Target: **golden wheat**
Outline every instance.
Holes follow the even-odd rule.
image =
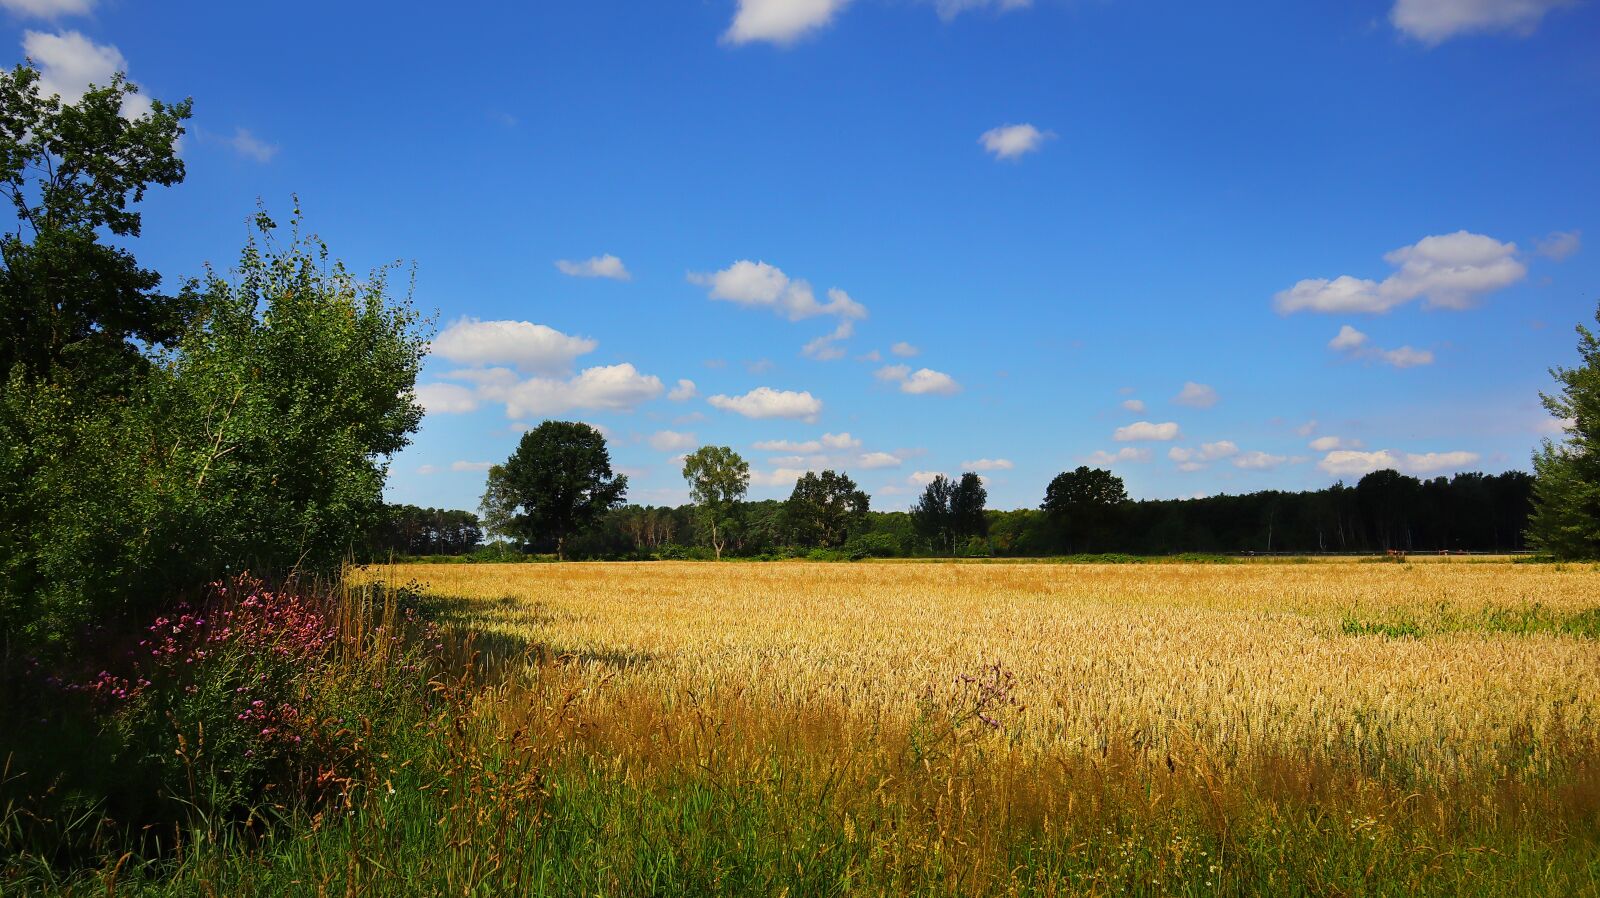
[[[1498,776],[1539,777],[1565,756],[1590,754],[1600,723],[1600,643],[1556,625],[1600,606],[1600,571],[1498,563],[1451,564],[1073,565],[607,563],[551,565],[400,565],[373,574],[464,600],[459,619],[476,629],[525,641],[546,656],[571,656],[585,679],[606,681],[612,695],[654,695],[664,704],[724,701],[798,720],[811,713],[838,716],[862,728],[909,724],[960,675],[996,662],[1016,675],[1015,696],[1026,709],[1007,711],[1003,731],[1017,751],[1050,755],[1097,754],[1133,746],[1152,758],[1204,756],[1225,769],[1276,758],[1335,765],[1356,757],[1369,770],[1436,782]],[[1384,634],[1386,621],[1409,628]]]

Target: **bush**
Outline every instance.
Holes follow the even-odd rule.
[[[368,588],[330,597],[270,590],[258,581],[241,578],[214,586],[202,602],[157,617],[94,676],[43,677],[13,770],[27,773],[2,790],[0,801],[28,809],[20,838],[41,853],[95,854],[126,839],[157,838],[178,828],[221,826],[259,818],[264,807],[303,809],[345,803],[381,752],[406,735],[432,662],[411,636],[436,637],[395,594]],[[101,823],[83,834],[62,830],[68,821],[90,815]],[[0,723],[16,727],[11,706]]]
[[[844,544],[842,551],[851,560],[860,560],[870,558],[896,557],[901,554],[900,541],[890,534],[880,532],[861,534],[853,537]]]

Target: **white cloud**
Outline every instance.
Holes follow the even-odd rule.
[[[271,161],[279,151],[279,147],[261,140],[248,130],[241,127],[235,129],[234,135],[226,141],[238,154],[259,163],[266,163]]]
[[[65,16],[84,15],[92,12],[96,0],[0,0],[0,7],[19,15],[40,18],[53,19]]]
[[[694,433],[685,433],[668,430],[662,430],[651,435],[648,440],[649,445],[655,450],[665,452],[681,452],[696,447],[699,443]]]
[[[1432,364],[1435,356],[1431,350],[1418,350],[1408,346],[1402,346],[1397,349],[1389,350],[1377,350],[1375,357],[1387,364],[1400,368],[1405,368]]]
[[[811,32],[826,26],[849,0],[738,0],[738,10],[732,23],[722,38],[724,42],[737,45],[758,41],[764,41],[781,45],[791,44]]]
[[[1114,430],[1113,439],[1119,442],[1142,441],[1172,441],[1180,437],[1180,428],[1176,422],[1167,422],[1158,424],[1145,421],[1140,421]]]
[[[1539,433],[1557,436],[1563,436],[1570,432],[1576,425],[1576,418],[1570,418],[1558,419],[1553,417],[1546,417],[1535,426],[1535,431]]]
[[[1412,474],[1430,474],[1450,470],[1458,470],[1477,463],[1480,457],[1478,454],[1465,451],[1453,451],[1451,452],[1432,452],[1420,454],[1407,454],[1405,469]]]
[[[1129,399],[1122,402],[1121,405],[1125,410],[1136,413],[1142,413],[1146,411],[1146,405],[1142,400],[1136,399]]]
[[[592,367],[569,379],[536,377],[510,384],[496,383],[480,385],[479,393],[482,398],[504,402],[509,418],[541,417],[577,409],[630,411],[642,403],[660,397],[664,388],[658,376],[641,374],[631,363]]]
[[[1559,261],[1564,259],[1576,253],[1581,247],[1581,232],[1576,231],[1568,232],[1554,232],[1536,243],[1536,251],[1541,255]]]
[[[779,467],[768,472],[751,469],[750,474],[750,485],[755,486],[778,487],[792,488],[797,480],[806,473],[808,469]]]
[[[574,277],[587,278],[601,278],[625,281],[631,280],[632,276],[623,263],[616,255],[606,254],[580,261],[564,260],[557,260],[554,264],[561,273]]]
[[[964,470],[978,472],[1001,470],[1012,470],[1016,465],[1009,459],[1001,458],[991,459],[986,457],[974,460],[962,461],[961,466]]]
[[[1319,452],[1328,452],[1338,449],[1358,449],[1362,447],[1361,441],[1333,436],[1323,436],[1310,441],[1309,448]]]
[[[416,469],[416,473],[420,475],[431,475],[436,473],[440,470],[437,465],[425,464],[420,466]]]
[[[1447,470],[1458,470],[1476,463],[1481,458],[1478,454],[1465,451],[1414,453],[1401,454],[1387,449],[1367,452],[1341,449],[1327,453],[1317,465],[1330,474],[1345,476],[1364,475],[1381,469],[1393,469],[1416,475],[1425,475]]]
[[[1315,420],[1310,420],[1296,428],[1295,432],[1298,436],[1307,437],[1316,432],[1320,423]]]
[[[765,358],[760,359],[743,363],[745,369],[749,374],[758,375],[768,372],[775,368],[775,364],[769,359]]]
[[[875,363],[882,361],[882,355],[878,350],[874,349],[857,357],[857,361],[863,361]]]
[[[752,447],[759,451],[774,452],[788,452],[812,454],[820,452],[822,448],[822,444],[815,440],[800,442],[785,440],[768,440],[755,442]]]
[[[1531,34],[1549,11],[1574,4],[1574,0],[1396,0],[1390,14],[1390,22],[1400,31],[1428,45],[1436,45],[1459,35],[1474,33],[1509,32],[1521,35]]]
[[[1337,351],[1343,351],[1357,348],[1363,345],[1369,338],[1366,334],[1349,325],[1343,325],[1337,335],[1329,342],[1328,346]]]
[[[862,445],[861,441],[847,432],[842,432],[837,434],[825,433],[821,439],[821,444],[829,449],[846,450],[858,448]]]
[[[487,472],[495,463],[487,461],[474,461],[458,460],[451,463],[451,470],[457,472]]]
[[[781,391],[766,387],[759,387],[741,396],[714,395],[707,400],[713,407],[751,418],[788,418],[815,421],[824,404],[807,392]]]
[[[679,379],[676,386],[668,392],[667,398],[672,401],[685,401],[695,398],[698,394],[696,385],[692,380],[684,379]]]
[[[1426,237],[1412,245],[1386,253],[1383,259],[1399,269],[1381,282],[1344,275],[1334,279],[1305,279],[1274,297],[1275,306],[1282,315],[1304,310],[1327,313],[1382,313],[1421,296],[1426,306],[1458,310],[1472,307],[1480,295],[1512,285],[1526,276],[1526,267],[1517,257],[1517,246],[1463,230],[1450,234]]]
[[[810,284],[802,279],[791,280],[782,270],[763,261],[738,260],[725,269],[712,273],[691,273],[687,279],[692,283],[710,288],[708,297],[750,307],[767,308],[794,321],[819,316],[830,315],[845,319],[861,319],[867,317],[867,309],[842,290],[833,287],[827,291],[828,303],[819,303]]]
[[[1274,455],[1259,451],[1252,451],[1238,455],[1232,461],[1233,465],[1238,468],[1246,470],[1271,470],[1290,460],[1286,456]]]
[[[890,453],[878,451],[861,454],[856,462],[857,466],[866,469],[877,469],[897,467],[902,463],[902,459]]]
[[[1148,449],[1129,447],[1123,447],[1114,453],[1098,450],[1085,458],[1086,462],[1093,465],[1110,465],[1125,462],[1147,462],[1152,455]]]
[[[845,349],[834,344],[853,336],[854,322],[847,319],[841,321],[831,333],[817,337],[802,346],[802,355],[821,361],[835,360],[846,356]]]
[[[427,413],[452,414],[472,412],[478,408],[478,400],[474,391],[454,384],[431,383],[419,385],[416,389],[416,398]]]
[[[899,383],[901,392],[912,394],[952,395],[961,391],[961,386],[950,375],[927,368],[919,369],[913,372],[908,365],[883,366],[875,372],[875,377],[880,380]]]
[[[1178,462],[1199,465],[1203,463],[1233,456],[1239,452],[1237,445],[1231,441],[1224,440],[1203,444],[1199,448],[1173,447],[1168,451],[1168,458]],[[1198,468],[1189,468],[1185,470],[1193,470]]]
[[[1218,395],[1214,388],[1208,385],[1191,382],[1186,382],[1180,392],[1171,400],[1176,404],[1197,408],[1210,408],[1218,402]]]
[[[1032,4],[1032,0],[934,0],[934,4],[940,18],[949,21],[964,12],[990,8],[1003,12],[1029,8]]]
[[[931,471],[916,471],[907,477],[907,482],[915,486],[926,486],[939,476],[944,476],[943,472]]]
[[[980,136],[979,141],[986,151],[994,155],[998,159],[1015,159],[1041,148],[1045,140],[1052,136],[1049,132],[1043,132],[1031,124],[1007,124],[991,129]]]
[[[893,344],[890,348],[890,352],[897,357],[908,358],[917,356],[920,352],[919,348],[905,341],[901,341]]]
[[[462,318],[451,324],[432,343],[432,353],[457,362],[472,364],[509,363],[525,370],[548,374],[564,373],[572,369],[576,357],[593,351],[599,343],[592,339],[569,336],[547,326],[524,321],[502,320],[484,321],[474,318]]]
[[[114,45],[98,45],[77,31],[68,31],[52,34],[29,30],[24,34],[23,47],[25,55],[39,67],[40,75],[38,85],[41,96],[59,95],[64,103],[78,103],[91,84],[101,87],[108,86],[117,72],[127,72],[128,62]],[[126,118],[134,118],[149,112],[151,100],[140,92],[125,97],[120,113]]]
[[[1431,364],[1435,360],[1432,350],[1419,350],[1407,345],[1392,350],[1368,345],[1369,341],[1368,335],[1348,325],[1343,325],[1339,332],[1328,344],[1329,348],[1355,358],[1373,359],[1398,368],[1405,368]]]

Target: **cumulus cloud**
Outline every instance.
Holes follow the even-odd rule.
[[[1136,413],[1142,413],[1146,411],[1146,405],[1142,400],[1136,399],[1129,399],[1122,402],[1121,405],[1125,410]]]
[[[440,469],[435,465],[429,464],[425,464],[420,466],[416,469],[416,473],[420,475],[431,475],[438,472]]]
[[[919,348],[905,341],[901,341],[893,344],[890,348],[890,352],[897,357],[908,358],[917,356],[920,352]]]
[[[1219,398],[1215,389],[1208,385],[1191,382],[1186,382],[1180,392],[1171,400],[1176,404],[1196,408],[1209,408],[1215,405]]]
[[[668,430],[662,430],[651,435],[648,440],[648,444],[655,450],[665,452],[682,452],[697,446],[698,442],[695,434],[679,432]]]
[[[750,485],[758,486],[792,488],[797,480],[806,473],[809,469],[781,467],[768,471],[762,471],[754,469],[750,470]]]
[[[679,379],[675,387],[668,392],[667,398],[672,401],[686,401],[694,398],[698,395],[697,386],[691,379]]]
[[[77,103],[92,85],[104,87],[110,84],[115,73],[128,71],[127,60],[114,45],[98,45],[77,31],[69,31],[53,34],[29,30],[24,33],[23,46],[25,55],[37,65],[40,71],[38,86],[41,96],[59,95],[64,103]],[[135,118],[150,111],[150,99],[140,92],[125,97],[121,111],[125,118]]]
[[[430,383],[419,385],[416,389],[416,397],[419,404],[430,414],[455,414],[472,412],[478,408],[478,399],[473,390],[454,384]]]
[[[734,19],[722,38],[724,42],[737,45],[761,41],[782,45],[790,44],[830,23],[836,14],[847,4],[848,0],[738,0],[738,9]]]
[[[820,452],[822,448],[821,442],[814,440],[799,442],[787,440],[768,440],[755,442],[752,447],[759,451],[774,452],[786,452],[812,454]]]
[[[623,263],[616,255],[606,254],[580,261],[566,260],[557,260],[554,264],[559,271],[567,276],[586,278],[603,278],[624,281],[631,280],[632,276]]]
[[[1176,422],[1152,423],[1145,420],[1115,429],[1113,439],[1119,442],[1144,441],[1173,441],[1180,437],[1180,427]]]
[[[924,487],[931,483],[939,476],[945,476],[943,472],[933,471],[916,471],[907,477],[907,482],[915,486]]]
[[[1381,282],[1345,275],[1332,279],[1305,279],[1274,296],[1274,304],[1281,314],[1308,311],[1328,313],[1381,313],[1420,297],[1428,308],[1466,309],[1474,305],[1480,296],[1521,281],[1527,268],[1517,257],[1517,245],[1463,230],[1450,234],[1431,236],[1386,254],[1383,259],[1398,269]]]
[[[660,396],[665,389],[658,376],[641,374],[631,363],[586,368],[574,377],[565,379],[536,377],[509,384],[486,384],[479,387],[480,397],[505,403],[508,416],[513,418],[549,416],[576,409],[630,411],[639,405]]]
[[[1526,35],[1534,31],[1548,12],[1574,4],[1576,0],[1396,0],[1389,17],[1395,28],[1411,37],[1431,46],[1464,34],[1502,32]]]
[[[0,7],[19,15],[47,19],[54,19],[67,16],[90,14],[95,5],[95,0],[0,0]]]
[[[433,354],[458,362],[477,365],[508,363],[524,370],[546,374],[564,373],[571,370],[577,357],[593,351],[599,343],[592,339],[570,336],[544,325],[523,321],[504,320],[484,321],[471,317],[459,319],[446,328],[432,343]]]
[[[1407,345],[1394,349],[1385,349],[1369,345],[1368,335],[1348,325],[1344,325],[1328,345],[1333,350],[1344,353],[1349,357],[1373,360],[1399,368],[1405,368],[1431,364],[1435,360],[1432,350],[1420,350]]]
[[[960,392],[961,386],[950,375],[930,369],[924,368],[913,371],[906,365],[883,366],[874,373],[879,380],[898,383],[901,391],[909,394],[950,395]]]
[[[1578,252],[1581,247],[1581,233],[1577,231],[1568,232],[1554,232],[1536,243],[1536,251],[1541,255],[1559,261],[1564,259]]]
[[[837,344],[853,336],[854,321],[867,317],[867,309],[841,289],[832,287],[826,292],[827,302],[819,302],[811,285],[803,279],[792,279],[780,269],[763,261],[739,260],[723,270],[711,273],[689,273],[688,281],[709,288],[709,297],[749,307],[766,308],[793,321],[822,316],[833,316],[840,320],[834,330],[807,343],[802,351],[805,356],[821,360],[841,359],[847,352]]]
[[[1269,470],[1274,469],[1290,460],[1288,457],[1259,451],[1252,451],[1238,455],[1232,459],[1232,463],[1235,467],[1246,470]]]
[[[1014,468],[1014,464],[1011,460],[1003,458],[991,459],[987,457],[973,460],[963,461],[960,466],[966,471],[983,472],[999,470],[1010,470]]]
[[[235,152],[244,157],[263,164],[271,161],[279,151],[279,147],[261,140],[248,130],[243,128],[236,128],[234,134],[225,141]]]
[[[861,440],[854,437],[848,432],[842,432],[837,434],[825,433],[821,438],[821,445],[827,448],[837,450],[846,450],[858,448],[862,445]]]
[[[1343,325],[1338,333],[1328,344],[1329,348],[1339,351],[1351,350],[1359,347],[1366,343],[1369,336],[1349,325]]]
[[[1319,452],[1328,452],[1338,449],[1358,449],[1362,447],[1361,440],[1347,439],[1331,435],[1316,438],[1310,441],[1309,448]]]
[[[1028,8],[1032,5],[1032,0],[933,0],[936,10],[941,19],[948,21],[967,11],[989,9],[1004,12]]]
[[[853,336],[854,324],[852,320],[847,319],[840,322],[832,332],[813,339],[802,347],[802,355],[820,361],[835,360],[846,356],[846,351],[842,346],[834,345]]]
[[[1147,462],[1152,455],[1148,449],[1132,447],[1124,447],[1113,453],[1103,450],[1099,450],[1085,457],[1086,463],[1094,465],[1110,465],[1127,462]]]
[[[1006,160],[1016,159],[1028,153],[1038,151],[1045,141],[1053,135],[1027,123],[1021,124],[1005,124],[986,131],[979,137],[979,143],[997,159]]]
[[[856,461],[856,466],[867,469],[877,469],[897,467],[902,463],[902,459],[890,453],[878,451],[865,453],[859,456]]]
[[[1203,444],[1197,448],[1181,447],[1172,447],[1168,452],[1168,457],[1182,466],[1184,470],[1198,470],[1204,463],[1233,456],[1239,452],[1237,445],[1231,441],[1224,440]]]
[[[1358,476],[1384,469],[1393,469],[1416,475],[1424,475],[1465,468],[1478,462],[1480,457],[1477,453],[1463,451],[1416,453],[1398,453],[1392,450],[1362,451],[1342,449],[1328,452],[1318,464],[1323,471],[1340,476]]]
[[[777,418],[799,419],[809,422],[815,421],[824,404],[807,391],[800,392],[775,390],[768,387],[759,387],[741,396],[714,395],[707,400],[713,407],[754,419]]]
[[[457,472],[487,472],[495,463],[487,461],[474,461],[458,460],[451,463],[451,470]]]
[[[1386,364],[1400,368],[1405,368],[1432,364],[1435,356],[1431,350],[1419,350],[1409,346],[1402,346],[1392,350],[1377,350],[1375,357]]]

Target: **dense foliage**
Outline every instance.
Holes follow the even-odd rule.
[[[699,523],[719,560],[726,543],[726,532],[738,523],[734,516],[749,486],[749,464],[728,446],[703,446],[685,457],[682,472],[690,487],[690,494],[698,512]]]
[[[435,508],[423,508],[407,504],[385,506],[378,522],[369,529],[365,542],[365,557],[379,562],[391,556],[422,555],[462,555],[478,549],[484,539],[484,529],[477,515],[466,511]]]
[[[1535,491],[1536,504],[1530,532],[1533,543],[1543,550],[1562,558],[1600,558],[1600,337],[1581,324],[1577,328],[1582,364],[1575,368],[1554,368],[1551,373],[1560,386],[1560,393],[1541,395],[1546,409],[1564,424],[1565,438],[1560,442],[1546,441],[1532,459],[1537,476]],[[1595,318],[1600,322],[1600,309]]]
[[[515,512],[513,529],[523,542],[534,548],[552,547],[558,556],[564,558],[567,539],[588,530],[603,513],[621,503],[626,492],[627,476],[613,473],[604,436],[586,423],[547,421],[523,434],[517,449],[491,481],[490,493],[503,490],[502,500]],[[492,498],[486,495],[485,505],[489,507]]]

